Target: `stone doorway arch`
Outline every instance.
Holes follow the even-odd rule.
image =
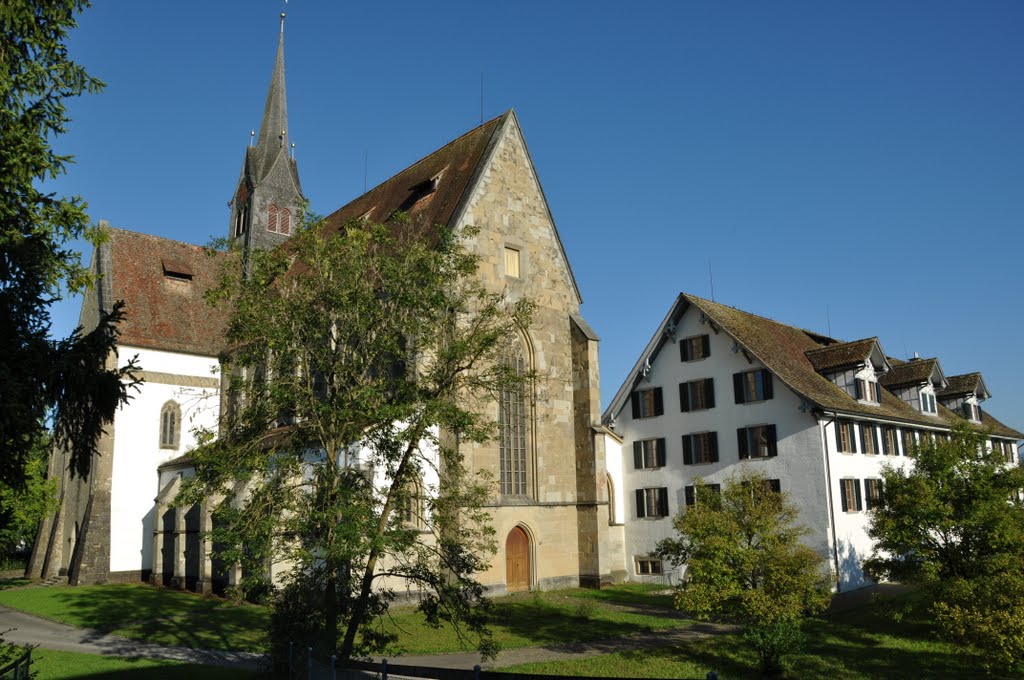
[[[505,553],[506,559],[506,592],[513,592],[526,591],[530,589],[532,568],[531,559],[531,543],[529,535],[522,526],[516,526],[509,533],[506,539]]]

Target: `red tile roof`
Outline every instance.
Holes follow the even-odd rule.
[[[223,256],[205,248],[164,238],[109,227],[109,249],[111,261],[107,267],[111,280],[112,301],[124,300],[126,317],[120,327],[120,344],[124,345],[211,356],[217,356],[223,345],[226,311],[208,305],[203,298],[203,293],[215,284]]]

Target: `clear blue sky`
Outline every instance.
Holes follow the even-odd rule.
[[[980,370],[994,396],[985,407],[1007,424],[1024,429],[1021,275],[1024,202],[1024,2],[664,2],[370,3],[255,0],[159,3],[107,0],[83,14],[71,43],[72,56],[109,84],[104,93],[73,102],[71,130],[57,144],[78,162],[53,188],[87,198],[91,216],[120,227],[198,243],[227,232],[229,200],[252,128],[259,123],[276,47],[279,11],[287,10],[286,53],[290,129],[305,192],[316,212],[327,213],[363,192],[365,169],[370,187],[480,122],[480,73],[484,73],[484,118],[515,107],[585,301],[583,313],[601,337],[602,399],[609,401],[679,291],[710,297],[709,262],[717,301],[818,332],[849,340],[878,335],[890,356],[938,356],[947,375]],[[64,332],[76,323],[78,300],[55,307],[55,331]]]

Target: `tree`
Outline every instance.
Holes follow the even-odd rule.
[[[24,469],[24,485],[20,488],[14,488],[0,480],[0,565],[7,558],[22,554],[31,548],[39,523],[45,515],[54,510],[57,491],[57,480],[46,478],[51,441],[51,437],[44,435],[35,445]]]
[[[906,582],[921,585],[934,599],[933,609],[941,633],[947,638],[969,645],[984,653],[985,663],[1011,666],[1024,656],[1024,510],[1018,495],[1024,487],[1024,470],[987,447],[985,434],[964,424],[954,429],[949,439],[940,438],[917,447],[914,465],[901,468],[888,466],[882,471],[883,489],[881,502],[871,515],[869,534],[875,542],[875,550],[864,566],[872,578]]]
[[[68,58],[65,42],[78,12],[89,5],[81,0],[9,0],[0,5],[0,264],[0,391],[4,395],[0,416],[0,482],[17,489],[24,488],[30,453],[44,435],[48,416],[56,422],[55,443],[68,449],[73,473],[87,474],[99,433],[128,395],[132,366],[110,371],[105,364],[116,342],[116,324],[123,316],[120,303],[100,319],[98,326],[83,336],[78,328],[66,339],[50,339],[49,303],[60,297],[63,288],[73,293],[82,291],[92,280],[68,242],[84,236],[96,241],[101,235],[90,227],[81,198],[59,198],[38,188],[40,183],[62,174],[71,158],[55,153],[50,141],[64,131],[69,120],[64,103],[68,98],[99,91],[103,84]]]
[[[211,300],[229,307],[226,409],[216,441],[209,432],[193,455],[197,475],[183,490],[183,504],[224,497],[214,513],[213,540],[223,561],[243,565],[243,589],[266,592],[265,566],[272,563],[286,570],[282,589],[272,597],[276,645],[316,643],[317,652],[345,659],[381,649],[393,639],[377,625],[399,589],[408,587],[431,623],[451,622],[488,652],[492,647],[485,626],[487,601],[474,575],[497,548],[482,503],[494,490],[466,468],[458,445],[490,439],[496,427],[485,413],[500,389],[520,389],[524,379],[501,359],[517,329],[528,325],[533,305],[487,293],[476,278],[477,260],[464,246],[471,229],[457,235],[442,227],[424,228],[398,215],[385,226],[357,221],[332,230],[310,218],[281,249],[249,253],[246,263],[230,262]]]
[[[676,565],[686,564],[685,576],[674,593],[676,607],[693,613],[698,619],[737,622],[743,627],[745,637],[758,651],[763,671],[773,674],[782,670],[782,657],[798,648],[801,642],[800,623],[805,616],[822,611],[830,602],[832,581],[823,558],[799,540],[809,529],[796,524],[799,511],[785,493],[773,491],[765,478],[747,469],[729,478],[719,492],[699,479],[695,480],[695,504],[673,519],[679,537],[660,541],[656,552]]]

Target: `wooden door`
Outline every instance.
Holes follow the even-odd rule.
[[[530,548],[528,535],[521,527],[515,527],[508,535],[506,542],[506,588],[508,592],[513,592],[529,590],[530,584]]]

